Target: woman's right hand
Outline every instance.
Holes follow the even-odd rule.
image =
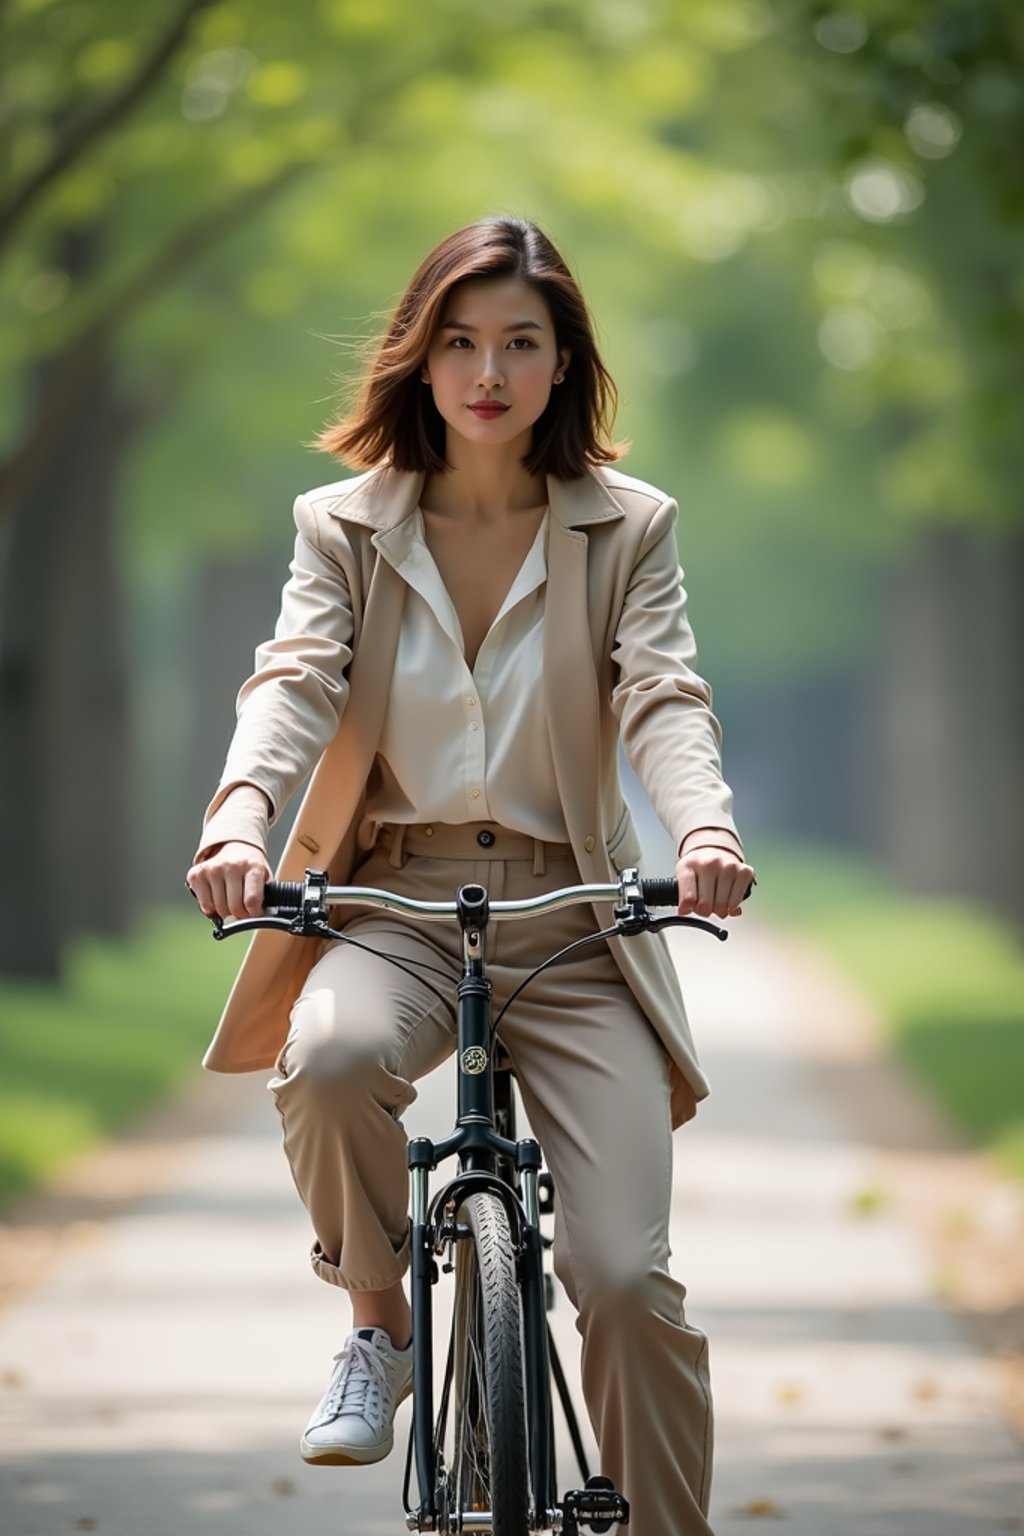
[[[273,878],[270,867],[262,848],[239,840],[224,843],[213,853],[191,867],[186,877],[186,883],[195,896],[205,916],[241,919],[262,914],[264,885]]]

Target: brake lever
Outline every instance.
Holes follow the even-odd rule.
[[[293,918],[262,916],[225,923],[218,915],[212,919],[213,931],[212,937],[216,940],[222,940],[241,933],[265,929],[282,932],[296,937],[323,937],[331,931],[324,919],[320,918],[310,921],[307,914],[299,913]]]
[[[703,930],[722,942],[728,939],[729,931],[698,917],[682,916],[677,914],[653,917],[645,910],[616,918],[615,926],[619,933],[630,936],[646,931],[655,932],[671,927],[687,926]]]
[[[722,942],[726,941],[730,936],[728,930],[701,918],[676,914],[647,919],[650,931],[657,931],[669,927],[688,926],[701,929]]]

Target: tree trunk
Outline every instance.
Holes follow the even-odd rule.
[[[115,407],[110,357],[98,353],[89,384],[55,451],[18,500],[4,540],[0,618],[0,863],[5,875],[0,902],[0,972],[55,980],[64,941],[82,927],[117,932],[124,925],[126,808],[129,739],[119,596],[114,549],[114,485],[123,442],[137,418]],[[78,276],[89,270],[96,252],[89,235],[69,237],[60,260]],[[54,357],[37,368],[34,383],[41,399],[62,359]]]
[[[879,849],[894,872],[914,889],[971,894],[1011,912],[1019,926],[1024,920],[1024,891],[1020,876],[1024,851],[1024,815],[1020,785],[1024,724],[1019,667],[1024,649],[1024,540],[960,528],[931,528],[913,554],[893,576],[887,606],[887,643],[880,725],[883,794],[879,803]]]
[[[118,586],[113,545],[113,481],[127,423],[113,412],[108,362],[104,359],[89,395],[55,457],[18,507],[7,543],[0,627],[0,802],[4,806],[1,866],[6,874],[0,902],[0,972],[56,978],[62,944],[77,930],[121,931],[126,920],[125,841],[130,742]]]
[[[48,778],[55,766],[51,755],[53,702],[46,686],[43,635],[49,620],[46,579],[57,516],[53,502],[41,497],[39,503],[25,501],[8,525],[3,560],[3,600],[0,604],[0,808],[0,972],[53,979],[58,975],[61,935],[53,930],[66,906],[56,898],[63,870],[57,861],[57,842],[50,816],[52,800]]]
[[[51,666],[55,693],[61,700],[53,721],[57,756],[52,818],[66,872],[71,930],[124,933],[131,915],[127,874],[132,756],[122,598],[116,547],[116,490],[126,441],[140,419],[117,403],[110,362],[105,359],[93,380],[73,483],[66,491],[67,502],[62,531],[62,553],[54,571]]]

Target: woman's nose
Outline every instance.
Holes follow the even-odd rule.
[[[485,350],[481,353],[480,366],[478,376],[479,383],[486,387],[499,387],[504,381],[504,375],[500,360],[500,354],[490,352]]]

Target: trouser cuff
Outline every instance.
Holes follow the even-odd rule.
[[[326,1257],[319,1242],[314,1240],[310,1253],[310,1260],[314,1273],[325,1282],[350,1292],[387,1290],[403,1278],[409,1266],[410,1258],[411,1236],[407,1231],[404,1241],[393,1257],[393,1263],[382,1271],[371,1275],[349,1273]]]

